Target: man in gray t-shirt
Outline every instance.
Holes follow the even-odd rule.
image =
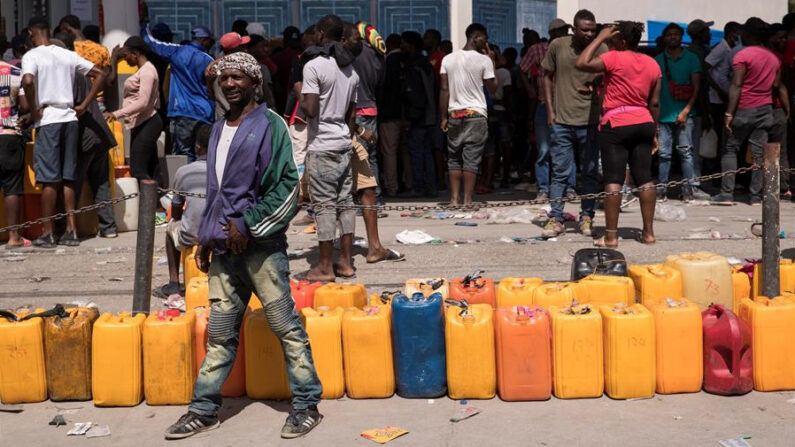
[[[173,294],[181,294],[184,289],[180,288],[179,276],[181,253],[187,250],[191,250],[197,243],[197,238],[202,215],[206,202],[205,198],[176,195],[171,202],[171,213],[172,217],[167,226],[165,249],[167,256],[169,272],[169,282],[157,288],[152,292],[155,296],[166,299]],[[197,132],[195,150],[197,160],[179,168],[175,174],[173,190],[197,194],[207,194],[207,149],[212,128],[210,125],[202,125]]]

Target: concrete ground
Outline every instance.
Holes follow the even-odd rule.
[[[618,401],[607,398],[567,401],[555,399],[546,402],[508,403],[497,399],[469,402],[483,413],[456,424],[448,421],[461,404],[446,398],[413,400],[398,398],[359,401],[347,399],[323,402],[321,410],[327,418],[307,438],[289,442],[277,438],[288,408],[286,403],[228,399],[224,402],[222,429],[181,442],[186,445],[367,445],[371,442],[359,437],[360,431],[390,425],[411,431],[389,445],[480,445],[496,441],[505,446],[604,446],[621,444],[643,446],[718,446],[718,440],[747,435],[753,447],[793,445],[795,404],[787,402],[795,392],[753,393],[730,398],[701,394],[658,396],[650,400]],[[364,259],[366,248],[356,247],[357,281],[365,284],[370,292],[398,289],[408,277],[459,277],[479,268],[495,280],[507,276],[538,276],[548,280],[568,280],[573,252],[591,245],[591,240],[575,233],[573,228],[556,241],[503,242],[507,239],[539,237],[542,228],[533,224],[487,224],[485,219],[433,219],[402,216],[398,211],[379,221],[383,244],[406,254],[406,262],[368,266]],[[12,256],[0,249],[0,263],[6,273],[0,296],[0,309],[26,305],[46,307],[74,300],[92,300],[104,311],[130,310],[133,286],[136,233],[127,233],[114,240],[88,239],[78,248],[55,250],[26,250]],[[53,445],[91,443],[106,445],[163,445],[162,431],[184,412],[184,407],[151,407],[144,404],[134,408],[98,409],[90,402],[26,404],[21,414],[0,413],[0,445]],[[683,222],[654,222],[659,243],[649,247],[631,240],[641,225],[637,204],[620,215],[621,249],[630,263],[662,262],[667,253],[706,250],[741,259],[761,256],[761,241],[749,233],[751,222],[761,218],[761,208],[741,204],[733,207],[685,206],[687,217]],[[110,426],[112,436],[90,440],[66,436],[66,429],[46,425],[60,408],[80,409],[65,416],[70,423],[89,421]],[[314,235],[301,233],[303,227],[290,228],[291,271],[296,274],[306,271],[316,255]],[[394,236],[404,229],[420,229],[445,241],[440,245],[405,246],[397,243]],[[166,265],[162,265],[164,228],[157,229],[153,287],[167,281]],[[788,235],[795,233],[795,204],[781,203],[781,225]],[[793,251],[792,237],[780,241],[786,256]],[[519,199],[517,194],[488,196],[491,201]],[[463,221],[478,223],[474,228],[453,225]],[[362,219],[358,219],[357,236],[364,237]],[[160,300],[152,298],[152,309],[163,308]],[[603,216],[597,215],[597,229],[603,227]],[[567,211],[577,213],[578,205],[567,205]]]

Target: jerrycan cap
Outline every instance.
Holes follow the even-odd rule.
[[[424,281],[419,284],[422,285],[420,286],[425,285],[429,286],[432,290],[436,290],[440,288],[444,283],[444,279],[440,278],[434,278],[432,279],[431,279],[426,282]]]
[[[562,309],[561,312],[568,315],[582,315],[589,314],[592,310],[589,304],[581,305],[576,299],[572,299],[571,305]]]
[[[330,308],[329,306],[318,306],[316,310],[321,313],[326,312],[327,312],[331,309]]]
[[[683,307],[687,305],[687,301],[678,301],[673,299],[669,297],[666,297],[665,301],[669,307]]]
[[[160,321],[164,321],[169,319],[170,318],[176,318],[180,316],[182,312],[178,309],[168,309],[166,310],[162,310],[158,311],[157,315],[157,319]]]
[[[536,310],[531,310],[524,306],[517,306],[516,309],[517,314],[516,319],[518,321],[523,322],[527,321],[535,315]]]
[[[515,278],[512,284],[513,287],[518,288],[523,287],[525,283],[525,282],[523,278]]]
[[[619,302],[621,303],[616,303],[612,308],[612,312],[619,314],[627,314],[632,315],[637,313],[638,312],[634,309],[629,308],[626,304],[627,303]]]
[[[464,277],[462,280],[464,287],[468,288],[470,287],[481,288],[485,286],[485,283],[478,283],[477,280],[481,278],[483,273],[485,273],[485,270],[478,269],[472,273]]]

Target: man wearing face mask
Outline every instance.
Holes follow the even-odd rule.
[[[578,155],[579,169],[582,179],[582,194],[598,193],[598,161],[597,126],[600,116],[600,105],[594,89],[595,74],[577,70],[575,64],[579,56],[596,36],[596,23],[594,15],[589,10],[579,10],[573,20],[574,35],[561,37],[552,42],[543,61],[545,101],[547,105],[547,121],[551,131],[550,157],[552,168],[550,196],[553,200],[564,197],[570,178],[570,168],[575,162],[575,150]],[[563,218],[564,202],[552,202],[550,218],[541,235],[546,238],[556,237],[564,233]],[[595,200],[582,200],[579,221],[579,231],[586,236],[592,236]],[[607,47],[603,44],[595,53],[595,58],[607,51]]]
[[[218,412],[221,405],[221,389],[231,370],[237,353],[240,328],[252,291],[260,299],[268,325],[281,343],[292,397],[292,409],[281,431],[282,438],[295,438],[306,434],[323,419],[317,408],[323,390],[313,363],[307,334],[300,322],[290,291],[286,231],[297,207],[298,189],[298,173],[286,124],[282,118],[265,104],[257,105],[255,93],[264,80],[257,59],[246,53],[238,52],[224,57],[214,66],[224,95],[231,108],[215,125],[211,134],[207,159],[207,198],[199,229],[199,247],[196,259],[198,268],[209,275],[210,317],[208,327],[207,355],[198,374],[188,412],[166,431],[165,439],[180,439],[220,427]]]

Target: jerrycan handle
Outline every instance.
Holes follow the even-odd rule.
[[[473,287],[479,288],[483,287],[483,284],[478,285],[477,282],[478,279],[481,279],[483,273],[485,273],[485,270],[478,269],[472,273],[466,276],[462,280],[462,282],[465,287]]]
[[[460,313],[459,312],[459,316],[463,316],[469,312],[469,305],[465,299],[459,300],[451,299],[447,299],[446,301],[445,299],[445,304],[449,304],[448,305],[460,307],[462,309]]]
[[[391,291],[393,292],[388,291],[384,291],[380,294],[379,299],[382,303],[383,304],[387,304],[389,301],[390,297],[392,297],[396,295],[402,293],[399,291]]]
[[[440,278],[436,278],[430,280],[426,282],[421,282],[420,285],[425,285],[429,286],[433,292],[443,286],[444,280]]]
[[[517,314],[516,321],[526,322],[535,315],[536,311],[527,309],[527,307],[523,306],[517,306],[516,310]]]
[[[720,318],[727,318],[730,330],[732,351],[739,354],[742,348],[742,335],[739,317],[732,312],[726,309],[722,306],[718,305],[721,311]],[[735,374],[739,369],[739,364],[742,358],[738,355],[732,355],[732,360],[731,371]]]
[[[63,318],[69,317],[69,315],[61,304],[56,304],[53,309],[48,310],[43,312],[29,314],[18,320],[23,321],[38,317],[48,317],[57,316]]]
[[[9,321],[14,322],[19,321],[19,319],[13,312],[6,310],[0,310],[0,317],[4,318]]]

